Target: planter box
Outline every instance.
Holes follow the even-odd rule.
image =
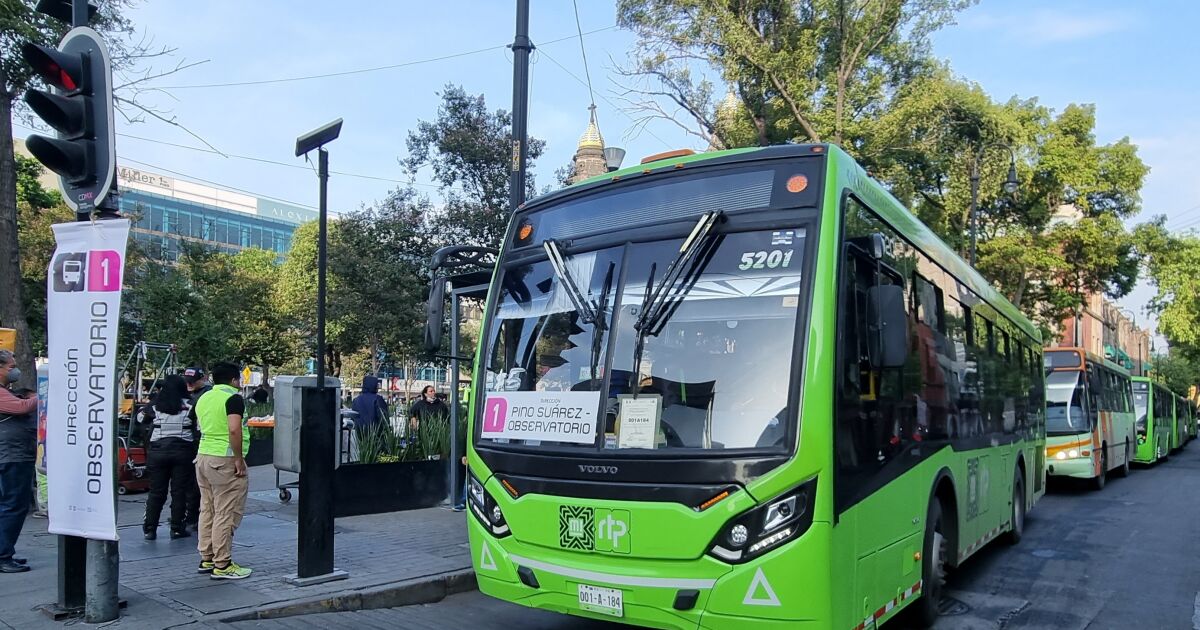
[[[265,439],[252,439],[245,459],[248,466],[255,466],[273,463],[274,442],[272,437]]]
[[[444,460],[364,464],[343,464],[334,473],[334,516],[339,517],[427,508],[439,505],[448,498],[448,462]]]

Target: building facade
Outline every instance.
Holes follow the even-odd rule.
[[[1150,368],[1151,354],[1151,332],[1137,326],[1134,313],[1117,305],[1097,293],[1089,297],[1077,316],[1067,318],[1063,323],[1057,346],[1078,346],[1097,356],[1103,357],[1121,365],[1135,375],[1145,375]]]
[[[594,105],[591,110],[589,123],[578,143],[576,152],[573,157],[573,172],[567,183],[573,184],[597,175],[601,175],[609,171],[604,153],[605,145],[597,124]]]
[[[290,249],[292,233],[298,225],[317,218],[317,211],[287,203],[191,182],[148,171],[126,167],[118,167],[119,207],[121,212],[133,221],[131,238],[145,255],[167,262],[176,262],[183,251],[185,242],[200,244],[224,252],[234,252],[249,248],[258,248],[276,252],[281,258]]]

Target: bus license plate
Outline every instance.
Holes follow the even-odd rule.
[[[621,590],[593,586],[579,583],[578,588],[579,604],[582,609],[606,614],[618,617],[623,617],[623,594]]]

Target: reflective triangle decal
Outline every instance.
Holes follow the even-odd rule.
[[[496,570],[497,566],[491,553],[489,545],[486,543],[482,543],[481,548],[481,552],[479,565],[479,569]]]
[[[746,594],[743,600],[743,605],[772,606],[781,606],[780,602],[771,586],[765,576],[761,567],[758,567]]]

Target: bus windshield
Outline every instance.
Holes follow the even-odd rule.
[[[1083,408],[1083,384],[1079,381],[1084,372],[1076,371],[1052,371],[1047,375],[1046,382],[1047,434],[1075,434],[1087,432],[1090,428],[1087,416]]]
[[[1147,430],[1147,422],[1149,407],[1148,399],[1149,395],[1148,391],[1142,390],[1137,390],[1134,395],[1135,419],[1135,424],[1136,430],[1139,435],[1145,435]]]
[[[806,230],[800,228],[716,234],[680,277],[650,328],[635,329],[641,309],[681,250],[682,239],[646,242],[587,252],[565,252],[561,274],[544,258],[503,268],[501,295],[489,328],[484,360],[486,396],[477,442],[532,448],[567,448],[581,450],[638,449],[669,452],[738,449],[783,449],[797,411],[788,406],[795,333],[801,308],[801,280]],[[591,324],[577,311],[580,300],[596,316]],[[568,294],[570,282],[579,287],[574,299]]]

